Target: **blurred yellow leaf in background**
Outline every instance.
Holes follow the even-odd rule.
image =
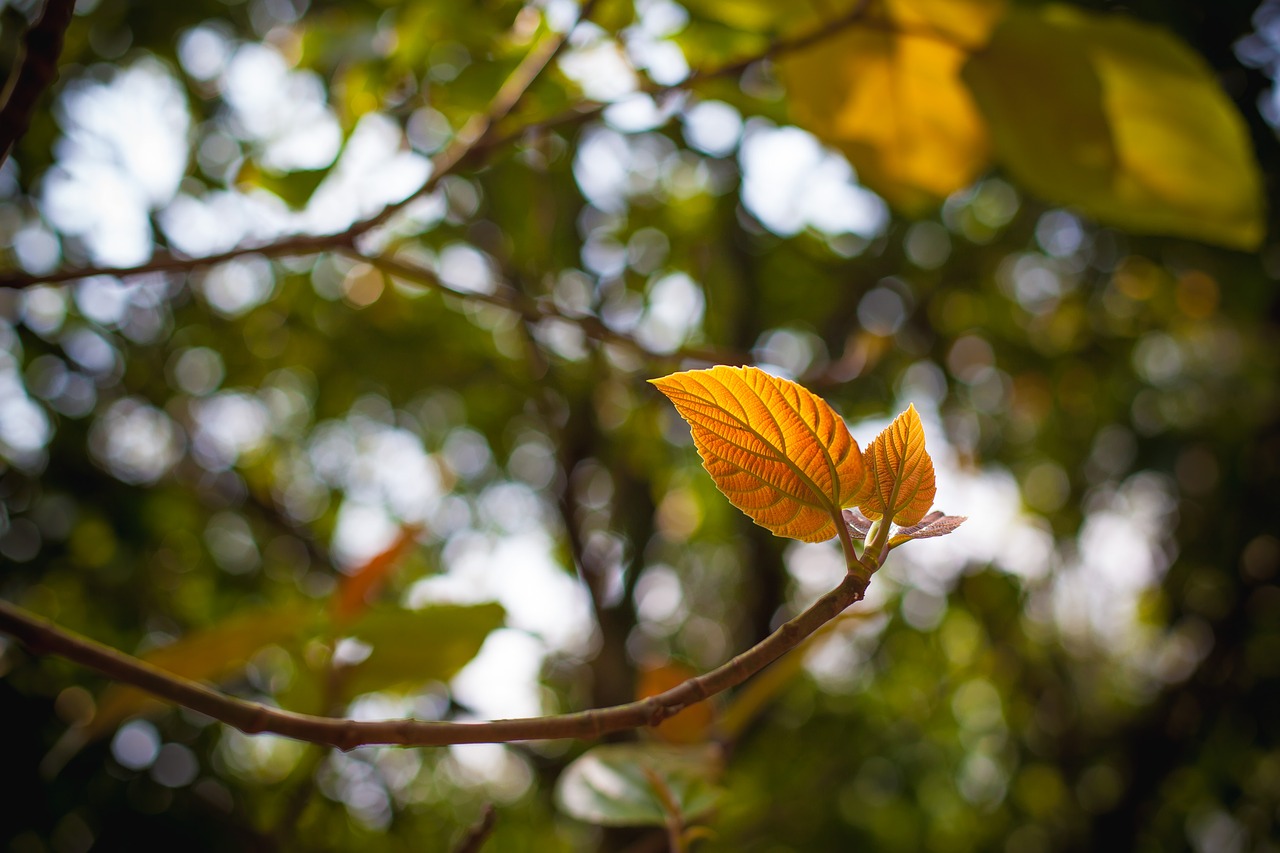
[[[1177,38],[1160,28],[1118,15],[1100,15],[1052,5],[1039,12],[1015,11],[996,30],[989,46],[970,61],[963,73],[990,124],[998,160],[1013,176],[1047,201],[1075,206],[1098,221],[1140,233],[1182,236],[1242,249],[1255,248],[1264,234],[1262,183],[1245,123],[1203,59]]]
[[[939,3],[928,0],[892,0],[872,5],[864,22],[780,61],[778,69],[790,95],[792,114],[798,123],[846,154],[858,173],[859,180],[905,213],[919,212],[971,183],[989,167],[991,149],[986,124],[960,74],[972,50],[980,47],[1005,10],[1002,2]]]

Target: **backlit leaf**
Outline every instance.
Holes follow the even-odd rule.
[[[990,164],[990,145],[986,124],[959,74],[972,50],[980,46],[1005,9],[1002,2],[937,3],[925,0],[896,0],[872,5],[868,21],[779,60],[779,73],[789,92],[792,114],[798,123],[847,155],[861,181],[902,211],[915,212],[972,183]]]
[[[823,400],[797,384],[752,367],[717,366],[706,370],[686,371],[651,381],[670,399],[691,428],[694,443],[716,485],[736,507],[776,535],[810,542],[825,541],[838,533],[833,516],[856,495],[864,480],[863,460],[842,418]]]
[[[935,511],[929,513],[916,524],[900,528],[894,532],[889,541],[890,548],[913,539],[933,538],[951,533],[967,520],[967,516],[949,516],[940,511]]]
[[[583,821],[606,826],[664,826],[667,821],[667,811],[662,794],[669,794],[685,822],[695,820],[710,811],[719,799],[720,791],[715,782],[722,770],[720,748],[713,744],[690,746],[630,743],[605,745],[593,748],[571,763],[560,776],[555,793],[557,804],[564,812]],[[655,780],[664,786],[665,793],[655,789]]]
[[[923,428],[916,409],[911,405],[874,439],[863,454],[868,477],[857,499],[858,507],[865,516],[873,521],[887,516],[898,525],[913,525],[921,521],[931,506],[936,492],[934,468],[926,449]]]
[[[1171,33],[1123,16],[1094,14],[1058,5],[1035,11],[1013,11],[996,30],[989,45],[968,63],[963,73],[990,125],[998,160],[1025,186],[1048,201],[1074,206],[1100,221],[1136,232],[1184,236],[1237,248],[1256,248],[1264,233],[1261,181],[1245,123],[1204,60]]]
[[[988,41],[993,30],[1007,12],[1007,0],[884,0],[885,17],[900,29],[932,34],[936,38],[947,39],[972,51],[982,48]],[[874,15],[880,3],[873,3],[870,11]]]

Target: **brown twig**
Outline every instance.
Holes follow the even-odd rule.
[[[75,0],[48,0],[40,17],[23,38],[22,58],[7,87],[7,96],[0,107],[0,165],[7,158],[14,145],[27,131],[36,103],[57,77],[57,62],[61,53],[65,32],[74,16]]]
[[[192,258],[160,253],[147,262],[127,267],[93,266],[63,268],[43,275],[18,272],[0,275],[0,288],[21,288],[44,283],[59,283],[100,275],[121,277],[160,272],[188,271],[255,254],[270,258],[297,256],[352,249],[360,236],[384,223],[414,201],[435,190],[441,180],[471,158],[505,147],[529,134],[589,120],[609,106],[604,103],[587,103],[567,112],[519,127],[503,135],[495,132],[499,122],[516,108],[522,95],[567,42],[567,32],[546,41],[531,51],[498,91],[486,112],[467,123],[448,147],[433,159],[431,172],[426,181],[405,198],[354,224],[342,232],[323,235],[289,235],[256,245],[241,246],[216,254]],[[808,47],[857,23],[864,17],[869,2],[863,0],[849,13],[799,37],[774,43],[762,52],[713,69],[696,72],[678,85],[647,83],[639,91],[656,95],[687,89],[702,82],[736,74],[755,63]],[[583,18],[589,13],[595,0],[590,0],[583,6]]]
[[[477,823],[471,827],[455,849],[455,853],[479,853],[493,831],[496,821],[496,810],[492,804],[486,804]]]
[[[779,57],[811,46],[835,35],[856,24],[865,23],[870,0],[862,0],[847,13],[821,25],[812,31],[791,39],[774,42],[761,52],[709,69],[694,71],[685,80],[675,84],[661,84],[648,80],[638,86],[638,92],[656,97],[690,89],[703,82],[733,76],[762,61]],[[557,115],[534,122],[492,139],[484,147],[505,147],[530,134],[579,124],[597,116],[612,104],[606,102],[584,101]]]
[[[578,326],[587,337],[602,343],[621,345],[649,361],[696,361],[712,364],[745,365],[751,361],[746,354],[713,347],[686,346],[664,353],[650,349],[632,336],[613,329],[595,314],[571,314],[560,311],[547,302],[536,300],[509,284],[503,283],[491,293],[458,290],[442,282],[434,271],[404,259],[380,255],[370,255],[348,248],[340,252],[348,257],[369,264],[385,273],[426,287],[453,298],[498,306],[516,313],[527,323],[536,323],[545,320],[557,320]]]
[[[864,596],[867,584],[862,572],[850,572],[839,585],[755,646],[717,668],[655,696],[622,705],[562,715],[476,723],[434,722],[413,719],[361,722],[291,712],[237,699],[60,627],[7,602],[0,601],[0,629],[19,640],[36,654],[55,654],[178,705],[194,710],[251,734],[266,732],[347,750],[370,744],[425,746],[568,738],[590,739],[618,731],[657,725],[690,705],[734,687],[767,666]],[[849,545],[846,554],[851,566],[857,561]]]
[[[574,26],[544,40],[528,53],[499,89],[485,113],[475,116],[465,124],[451,143],[432,160],[429,177],[405,198],[387,205],[370,217],[357,221],[343,231],[324,235],[291,235],[257,245],[243,245],[217,254],[188,258],[163,252],[145,263],[124,267],[96,266],[64,268],[42,275],[17,273],[0,276],[0,288],[21,288],[41,283],[58,283],[100,275],[123,277],[151,273],[192,270],[255,254],[271,258],[307,255],[353,247],[359,237],[384,223],[418,199],[434,191],[444,177],[450,174],[472,155],[489,135],[496,123],[509,114],[539,75],[565,45]],[[597,0],[587,0],[581,9],[580,22],[588,15]],[[59,3],[74,7],[74,0],[50,0]]]
[[[685,820],[683,812],[671,788],[658,772],[646,765],[641,765],[641,769],[664,813],[669,853],[686,853],[687,849],[684,836],[685,828]]]

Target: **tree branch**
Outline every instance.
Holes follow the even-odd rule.
[[[498,306],[516,313],[528,324],[554,319],[578,326],[587,337],[599,342],[623,346],[650,361],[676,361],[691,360],[714,364],[747,364],[751,360],[743,353],[712,347],[682,347],[666,353],[650,349],[632,336],[613,329],[595,314],[570,314],[559,311],[547,302],[535,300],[519,289],[503,283],[492,293],[458,290],[442,282],[434,271],[400,258],[365,254],[348,247],[340,252],[352,259],[367,263],[387,274],[410,281],[454,298]]]
[[[588,120],[603,111],[609,104],[595,103],[500,134],[495,131],[500,121],[513,111],[528,88],[565,45],[572,26],[562,34],[544,41],[530,52],[500,88],[486,112],[466,123],[450,145],[433,159],[430,175],[425,182],[402,200],[389,204],[372,216],[356,222],[342,232],[321,235],[295,234],[255,245],[244,245],[216,254],[189,258],[163,253],[142,264],[122,267],[102,266],[67,267],[42,275],[19,272],[0,274],[0,288],[24,288],[38,284],[66,282],[99,275],[122,277],[159,272],[190,271],[253,254],[274,258],[316,254],[329,251],[353,250],[358,237],[383,224],[419,198],[434,191],[440,181],[468,160],[512,144],[527,135]],[[656,95],[687,89],[704,81],[731,76],[760,61],[806,48],[863,20],[870,2],[862,0],[850,12],[801,37],[773,43],[762,52],[713,69],[696,72],[678,85],[647,84],[639,88],[641,92]],[[590,13],[595,0],[586,0],[580,20]]]
[[[838,586],[759,643],[715,669],[660,694],[635,702],[565,715],[476,723],[434,722],[409,719],[363,722],[296,713],[242,700],[168,672],[139,659],[58,626],[8,602],[0,601],[0,630],[18,639],[35,654],[55,654],[114,679],[144,690],[170,702],[204,714],[250,734],[269,733],[347,750],[366,745],[437,746],[467,743],[499,743],[516,741],[570,738],[591,739],[612,732],[657,725],[686,707],[737,686],[790,650],[864,596],[867,582],[852,571]]]
[[[738,74],[752,65],[809,47],[835,35],[857,24],[868,22],[866,16],[871,0],[862,0],[848,12],[800,36],[772,43],[761,52],[709,69],[695,71],[678,84],[661,84],[648,80],[638,87],[637,93],[659,96],[690,89],[701,83]],[[530,134],[579,124],[597,116],[612,104],[608,102],[583,101],[573,108],[557,115],[533,122],[490,140],[479,148],[497,148],[509,145]]]
[[[454,853],[479,853],[493,831],[496,821],[496,811],[492,803],[486,804],[478,821],[468,831],[454,851]]]
[[[123,277],[149,273],[193,270],[253,254],[274,258],[314,254],[353,247],[360,236],[383,224],[418,199],[434,191],[444,177],[450,174],[479,149],[498,121],[507,116],[540,74],[566,44],[576,22],[563,32],[543,40],[528,53],[495,94],[487,110],[468,121],[449,145],[432,160],[429,177],[405,198],[387,205],[370,217],[357,221],[341,232],[322,235],[294,234],[257,245],[244,245],[216,254],[197,257],[184,257],[162,252],[145,263],[124,267],[94,266],[65,268],[42,275],[19,273],[0,275],[0,288],[21,288],[42,283],[58,283],[100,275]],[[585,20],[597,0],[585,0],[578,21]],[[60,4],[74,9],[74,0],[50,0],[50,5]],[[9,125],[0,121],[0,134]]]
[[[7,158],[13,146],[27,131],[36,103],[57,77],[57,61],[61,53],[65,32],[74,16],[75,0],[48,0],[40,17],[24,36],[22,58],[7,87],[7,96],[0,107],[0,165]]]

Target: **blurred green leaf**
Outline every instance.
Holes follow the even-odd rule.
[[[349,631],[347,635],[371,647],[368,657],[344,669],[342,676],[345,695],[412,687],[430,681],[447,681],[478,653],[489,633],[503,625],[506,612],[499,604],[491,603],[471,606],[453,605],[434,605],[418,610],[407,610],[388,605],[371,608]]]
[[[1072,205],[1103,222],[1136,232],[1182,236],[1242,249],[1255,248],[1264,234],[1262,184],[1244,121],[1202,58],[1169,32],[1119,15],[1100,15],[1055,5],[1036,12],[1015,10],[996,31],[988,48],[972,58],[963,73],[990,125],[998,160],[1023,184],[1052,203]]]
[[[281,173],[265,169],[250,161],[246,161],[235,181],[241,188],[257,188],[264,189],[278,197],[293,209],[301,209],[305,206],[317,188],[329,174],[330,168],[292,171]]]
[[[704,816],[714,808],[722,790],[714,783],[721,771],[720,747],[714,745],[682,746],[632,743],[601,746],[590,750],[568,766],[560,777],[556,790],[556,802],[565,813],[581,820],[605,826],[623,826],[666,825],[667,815],[662,793],[655,789],[654,779],[660,780],[680,810],[683,821],[688,822]]]

